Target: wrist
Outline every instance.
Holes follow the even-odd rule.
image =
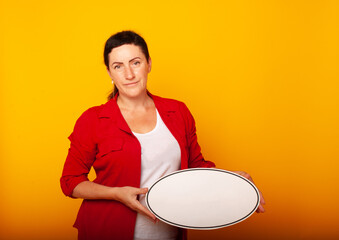
[[[121,200],[120,194],[121,190],[121,187],[111,187],[109,191],[110,198],[112,199],[120,202]]]

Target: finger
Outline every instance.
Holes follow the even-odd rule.
[[[139,188],[138,190],[137,188],[136,194],[139,194],[137,195],[142,194],[146,194],[148,192],[148,188]]]
[[[256,211],[257,213],[261,213],[265,211],[265,210],[261,204],[260,204],[257,209]]]
[[[261,213],[265,212],[265,210],[263,206],[261,205],[266,203],[261,192],[258,190],[259,191],[260,199],[260,204],[256,211],[257,212],[259,213],[260,211]],[[250,181],[254,184],[254,182],[251,176],[247,173],[243,171],[232,171],[235,173],[244,177]]]
[[[261,213],[265,212],[265,210],[263,206],[262,205],[262,204],[266,204],[266,203],[261,192],[262,191],[257,190],[259,191],[260,199],[260,204],[256,211],[259,212],[263,212]],[[249,180],[254,184],[254,182],[252,178],[248,173],[241,171],[236,171],[234,172],[244,177]]]
[[[253,183],[254,183],[254,182],[251,176],[249,175],[251,174],[246,173],[245,172],[243,176],[249,180]]]
[[[157,218],[156,218],[154,214],[153,214],[144,206],[138,201],[136,201],[135,204],[135,210],[140,213],[150,218],[154,221],[156,221]]]
[[[252,177],[250,176],[251,175],[243,171],[233,171],[239,175],[242,175],[240,176],[244,177],[254,183]]]
[[[254,182],[252,178],[248,173],[241,171],[235,171],[235,172],[251,181],[254,185]],[[261,192],[259,190],[260,198],[260,202],[263,204],[265,204],[265,201]]]
[[[256,211],[258,213],[264,213],[265,211],[264,207],[260,204]]]
[[[259,190],[260,198],[260,203],[262,204],[266,204],[266,203],[261,192]]]

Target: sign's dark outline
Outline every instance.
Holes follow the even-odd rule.
[[[146,200],[147,206],[153,214],[157,216],[157,218],[158,218],[165,222],[175,226],[190,229],[198,229],[203,230],[214,229],[226,227],[232,225],[233,225],[244,220],[254,213],[254,211],[258,208],[260,200],[259,192],[252,182],[245,178],[235,173],[228,171],[220,169],[208,168],[191,168],[189,169],[179,170],[175,172],[169,174],[159,179],[154,183],[152,185],[149,189],[147,194],[146,195]],[[177,174],[188,171],[198,171],[203,170],[207,170],[211,171],[212,170],[234,175],[234,176],[239,177],[247,181],[254,189],[257,195],[257,203],[252,211],[248,214],[242,218],[236,221],[227,224],[217,225],[218,226],[200,227],[188,226],[174,223],[163,218],[156,214],[150,206],[148,201],[148,197],[154,185],[166,178],[175,174]]]

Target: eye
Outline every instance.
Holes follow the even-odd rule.
[[[140,64],[140,61],[135,61],[133,64],[137,66],[138,65]]]
[[[112,68],[115,69],[120,69],[120,65],[116,65]]]

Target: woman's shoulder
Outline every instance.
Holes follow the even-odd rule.
[[[101,112],[104,107],[104,104],[100,104],[102,105],[93,106],[89,108],[83,112],[81,114],[78,118],[77,121],[77,123],[87,123],[87,124],[95,122],[99,117]]]

